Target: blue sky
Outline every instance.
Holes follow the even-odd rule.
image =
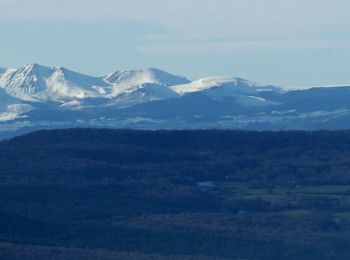
[[[215,75],[237,76],[260,82],[292,87],[324,85],[350,84],[350,18],[350,2],[345,0],[190,0],[70,0],[0,0],[0,65],[14,67],[33,62],[49,65],[62,65],[81,72],[98,75],[121,69],[131,69],[149,67],[156,67],[194,79],[204,76]]]

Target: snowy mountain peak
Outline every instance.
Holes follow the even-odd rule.
[[[105,77],[106,81],[115,85],[125,85],[134,86],[141,85],[147,83],[156,83],[165,85],[170,86],[189,83],[190,81],[185,78],[180,76],[176,76],[161,70],[152,68],[140,70],[122,71],[118,71],[110,74]]]
[[[222,77],[210,77],[202,78],[196,81],[186,84],[174,86],[170,87],[179,94],[185,94],[195,92],[205,91],[217,88],[226,89],[224,90],[230,91],[246,93],[253,93],[261,91],[275,91],[280,93],[281,89],[277,87],[268,85],[263,85],[237,77]]]
[[[55,67],[53,73],[50,77],[55,77],[60,79],[63,80],[68,81],[72,84],[85,88],[102,87],[106,87],[110,85],[104,81],[102,77],[96,77],[87,75],[77,72],[68,69],[64,67]]]
[[[51,73],[53,69],[49,67],[34,63],[32,64],[28,64],[23,66],[18,69],[18,72],[23,74],[24,75],[39,75],[37,74],[45,75]]]
[[[99,96],[99,91],[94,88],[105,87],[108,85],[100,78],[92,77],[71,71],[62,67],[58,68],[52,68],[33,63],[23,66],[15,70],[9,70],[0,78],[0,88],[3,88],[9,95],[23,100],[35,102],[42,101],[59,101],[59,102],[68,100]]]
[[[46,88],[44,79],[52,73],[52,69],[48,67],[43,66],[36,64],[29,64],[14,70],[7,70],[3,75],[0,80],[0,87],[5,89],[6,92],[11,95],[18,98],[29,101],[34,101],[36,100],[35,96]]]

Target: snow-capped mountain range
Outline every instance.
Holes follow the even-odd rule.
[[[339,129],[350,128],[350,87],[321,87],[298,90],[286,90],[276,86],[260,84],[240,78],[230,77],[208,77],[193,81],[181,76],[176,76],[158,69],[150,69],[127,71],[119,71],[101,76],[91,76],[72,71],[63,67],[49,67],[36,64],[29,64],[16,69],[0,68],[0,138],[14,133],[43,128],[72,127],[105,127],[128,128],[163,129],[215,128],[269,130],[310,129]]]

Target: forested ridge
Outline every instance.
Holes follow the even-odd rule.
[[[0,142],[0,259],[88,259],[196,259],[350,259],[350,131],[286,132],[253,132],[214,130],[182,131],[150,131],[91,129],[70,129],[66,130],[44,130]]]

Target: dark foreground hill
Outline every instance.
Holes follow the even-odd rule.
[[[259,132],[219,131],[143,131],[74,129],[64,130],[41,131],[0,143],[0,259],[7,259],[346,259],[350,258],[350,132]]]

